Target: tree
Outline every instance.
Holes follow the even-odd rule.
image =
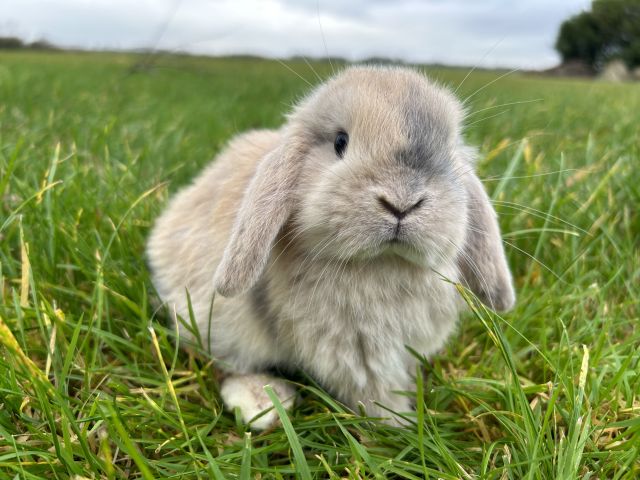
[[[24,44],[22,40],[16,37],[0,37],[0,49],[19,49],[24,48]]]
[[[583,12],[562,22],[555,46],[564,61],[577,60],[583,61],[595,70],[598,70],[611,59],[620,58],[630,67],[640,66],[640,0],[594,0],[590,11]]]

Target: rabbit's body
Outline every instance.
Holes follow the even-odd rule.
[[[365,403],[369,414],[384,414],[370,402],[377,401],[397,411],[406,411],[409,406],[407,398],[390,392],[409,389],[416,359],[407,351],[406,346],[429,355],[441,347],[455,325],[451,318],[457,316],[462,303],[453,286],[433,272],[407,264],[406,260],[391,257],[372,262],[365,260],[338,265],[331,261],[310,261],[302,255],[296,261],[267,267],[268,276],[257,286],[260,293],[250,292],[260,299],[274,297],[262,303],[265,307],[255,312],[269,308],[275,323],[273,330],[276,334],[273,348],[283,350],[285,362],[307,371],[340,398],[353,407],[360,401]],[[452,278],[458,273],[453,269],[448,272]]]
[[[222,394],[228,406],[240,406],[247,421],[266,404],[260,388],[267,379],[283,393],[287,386],[259,373],[271,367],[304,369],[354,409],[362,401],[370,414],[385,416],[386,411],[378,403],[398,412],[409,410],[408,397],[393,392],[411,389],[415,360],[406,346],[428,356],[440,348],[455,327],[457,317],[464,304],[453,282],[463,282],[485,302],[501,310],[512,306],[513,293],[494,214],[459,136],[460,108],[455,99],[414,72],[400,69],[355,68],[345,71],[300,105],[285,128],[277,131],[255,131],[238,137],[192,185],[178,194],[155,227],[147,248],[156,286],[163,300],[180,316],[188,320],[188,290],[200,338],[235,376],[223,386]],[[265,418],[260,426],[266,426],[273,418]]]
[[[249,371],[262,361],[267,361],[267,355],[271,352],[268,328],[263,319],[258,319],[245,296],[226,298],[218,295],[213,304],[214,292],[213,276],[230,236],[243,193],[261,158],[277,144],[281,136],[278,132],[265,130],[247,133],[235,139],[211,166],[207,168],[193,183],[178,194],[156,224],[148,243],[148,256],[154,277],[154,284],[164,302],[189,323],[189,300],[203,342],[210,342],[209,348],[214,355],[240,372]],[[194,340],[182,323],[178,322],[183,339]],[[253,351],[252,355],[245,354],[247,349]]]

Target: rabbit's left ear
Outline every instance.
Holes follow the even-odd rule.
[[[458,264],[462,274],[462,282],[485,304],[496,311],[506,311],[511,309],[515,302],[515,294],[512,282],[512,277],[506,259],[496,215],[489,198],[481,182],[472,170],[470,164],[470,171],[463,178],[468,197],[468,219],[465,246],[458,256]]]
[[[235,223],[221,261],[214,276],[214,289],[227,298],[247,291],[254,285],[265,268],[274,242],[278,234],[290,216],[293,206],[293,193],[304,154],[305,144],[300,140],[290,139],[283,144],[277,147],[261,159],[244,195]]]

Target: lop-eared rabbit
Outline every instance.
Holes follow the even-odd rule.
[[[474,150],[464,143],[460,129],[464,113],[460,102],[449,91],[407,68],[354,67],[345,69],[315,89],[295,107],[280,130],[255,130],[236,136],[193,183],[178,193],[158,220],[149,239],[148,254],[155,287],[177,323],[182,339],[194,340],[189,324],[189,301],[200,338],[228,373],[220,390],[227,408],[239,407],[246,422],[272,405],[263,387],[269,383],[286,407],[292,406],[295,392],[290,384],[268,373],[273,368],[305,371],[353,410],[363,403],[366,413],[399,424],[401,418],[389,412],[409,412],[411,398],[398,392],[411,390],[417,361],[406,346],[428,357],[441,348],[455,327],[458,315],[467,305],[454,284],[459,281],[489,307],[503,311],[513,307],[515,296],[494,210],[474,170]],[[273,409],[253,422],[252,428],[264,429],[278,419]]]

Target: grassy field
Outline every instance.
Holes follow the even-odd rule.
[[[132,68],[142,57],[112,54],[0,53],[0,478],[182,478],[329,478],[636,479],[640,474],[640,87],[474,71],[457,91],[470,105],[467,136],[483,153],[479,168],[499,214],[519,297],[516,309],[502,317],[483,312],[468,313],[445,351],[426,362],[418,377],[416,425],[402,429],[370,424],[346,411],[318,386],[304,379],[299,402],[283,428],[252,434],[221,406],[214,362],[194,352],[176,351],[155,303],[144,256],[145,237],[169,196],[193,177],[235,133],[251,128],[279,126],[289,105],[319,80],[304,62],[280,63],[253,59],[160,58],[151,68]],[[426,69],[432,76],[457,88],[467,71]],[[322,77],[332,72],[327,64],[313,64]]]

